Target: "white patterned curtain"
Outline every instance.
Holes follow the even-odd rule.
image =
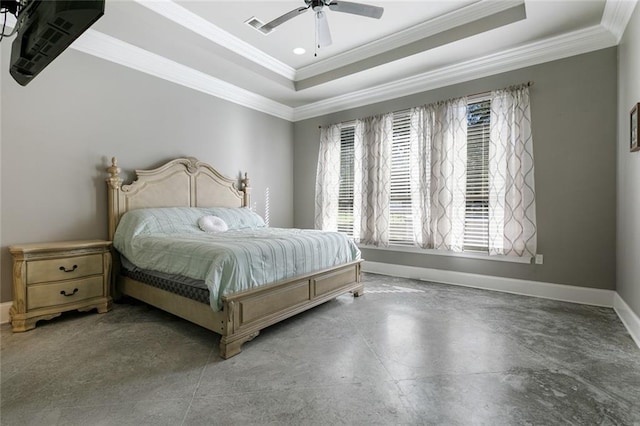
[[[370,117],[356,122],[354,147],[356,160],[354,166],[354,219],[355,229],[354,236],[357,242],[368,245],[385,246],[389,245],[389,211],[391,156],[391,149],[393,133],[393,113]]]
[[[338,213],[338,204],[340,180],[340,162],[341,140],[341,124],[337,124],[327,127],[322,127],[320,134],[320,142],[316,182],[315,228],[324,230],[337,231]]]
[[[432,123],[431,162],[431,217],[430,221],[432,248],[439,249],[461,252],[464,247],[464,236],[466,189],[467,143],[467,103],[466,98],[460,98],[426,106],[426,112],[431,118]]]
[[[459,98],[411,109],[411,123],[410,144],[411,148],[410,173],[414,234],[416,244],[421,247],[449,250],[459,252],[463,251],[465,216],[467,151],[467,98]]]
[[[494,255],[525,256],[535,256],[537,249],[533,149],[528,85],[491,92],[491,123],[489,153],[489,253]]]

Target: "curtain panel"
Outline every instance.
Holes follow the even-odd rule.
[[[493,91],[491,95],[490,140],[489,149],[489,253],[493,255],[524,256],[535,256],[537,249],[537,227],[536,222],[533,147],[530,112],[529,89],[526,85],[501,90]]]
[[[338,225],[338,217],[340,176],[341,124],[335,124],[328,127],[322,127],[320,133],[320,143],[316,179],[315,222],[316,229],[333,231],[337,231]]]
[[[389,201],[391,192],[391,147],[393,136],[393,113],[370,117],[356,122],[354,180],[359,183],[354,184],[354,202],[357,206],[354,210],[354,227],[357,231],[353,234],[357,242],[368,245],[383,246],[389,246]],[[356,185],[358,185],[357,192],[360,196],[356,197]]]
[[[410,142],[411,151],[410,170],[410,178],[415,245],[425,248],[441,249],[462,252],[464,245],[465,205],[466,199],[467,137],[467,98],[459,98],[411,109],[411,125]]]
[[[467,183],[468,98],[464,97],[414,108],[409,111],[409,187],[411,203],[413,244],[420,247],[460,252],[464,250]],[[488,250],[490,255],[535,256],[537,249],[533,149],[528,85],[491,92],[488,173]],[[368,245],[389,246],[392,154],[394,131],[394,113],[389,113],[354,121],[353,200],[353,237],[357,242]],[[316,185],[315,225],[317,229],[338,230],[338,221],[342,124],[337,124],[321,129]]]

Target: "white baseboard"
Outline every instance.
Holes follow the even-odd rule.
[[[362,268],[364,272],[443,283],[537,297],[569,302],[613,308],[636,344],[640,349],[640,317],[634,313],[616,291],[540,282],[451,271],[365,261]]]
[[[614,309],[636,344],[640,349],[640,317],[634,313],[624,300],[616,293],[614,300]]]
[[[640,319],[615,291],[540,282],[451,271],[406,266],[365,261],[362,270],[366,272],[435,282],[484,289],[557,300],[613,308],[627,329],[635,343],[640,347]],[[13,302],[0,303],[0,325],[10,321],[9,311]]]
[[[0,324],[8,323],[10,321],[10,317],[9,312],[12,305],[12,302],[6,302],[4,303],[0,303]]]
[[[518,279],[474,274],[447,270],[443,270],[364,261],[362,271],[380,274],[428,281],[484,289],[569,302],[606,307],[613,307],[615,291],[533,281]]]

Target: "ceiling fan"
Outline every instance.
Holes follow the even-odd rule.
[[[359,3],[337,0],[304,0],[306,7],[297,8],[267,23],[258,29],[266,35],[278,26],[291,19],[311,9],[315,12],[316,32],[318,38],[317,41],[319,47],[323,47],[331,45],[332,41],[329,27],[325,12],[323,10],[325,6],[334,11],[358,15],[378,19],[382,16],[385,8],[376,6]]]

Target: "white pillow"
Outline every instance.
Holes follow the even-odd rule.
[[[206,232],[213,233],[224,232],[228,230],[228,227],[224,220],[217,216],[207,215],[202,217],[198,219],[198,225],[200,229]]]

